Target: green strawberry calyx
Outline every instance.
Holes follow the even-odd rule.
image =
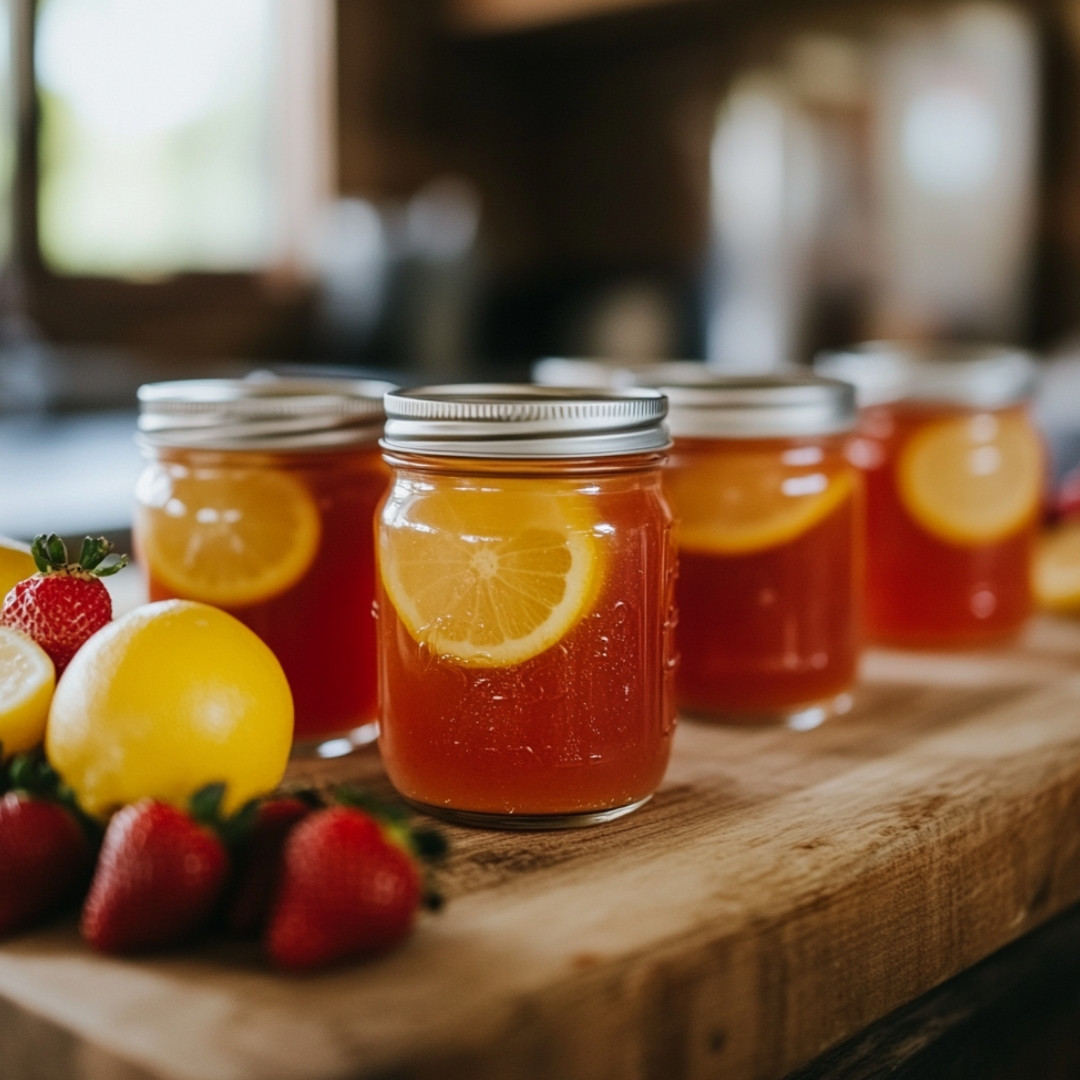
[[[449,846],[446,836],[437,828],[412,824],[410,811],[402,805],[385,800],[362,788],[352,785],[344,785],[335,789],[332,796],[334,803],[363,811],[378,822],[387,841],[400,847],[420,864],[423,882],[423,905],[432,911],[443,907],[444,900],[434,883],[428,867],[444,859],[448,855]]]
[[[78,559],[70,562],[66,544],[56,533],[36,535],[31,546],[31,553],[41,574],[64,574],[85,578],[112,576],[128,563],[128,555],[115,555],[115,561],[106,564],[105,560],[112,554],[113,544],[105,538],[85,536]]]
[[[225,813],[223,806],[227,785],[222,782],[214,782],[204,786],[193,793],[187,803],[187,813],[193,820],[215,832],[229,849],[237,849],[252,830],[258,811],[259,799],[255,798],[247,801],[231,814]]]
[[[32,798],[55,803],[66,809],[79,824],[90,842],[97,847],[100,843],[103,830],[100,823],[82,810],[73,791],[63,780],[46,758],[41,747],[11,756],[7,761],[3,761],[3,752],[0,746],[0,795],[10,791],[22,793]]]

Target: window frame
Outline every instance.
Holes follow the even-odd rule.
[[[285,0],[279,29],[280,75],[274,79],[276,148],[299,143],[300,152],[279,153],[283,193],[279,208],[281,239],[270,263],[260,271],[184,272],[149,281],[61,273],[46,264],[39,242],[38,190],[40,179],[39,139],[41,112],[34,75],[35,30],[38,0],[9,0],[16,116],[15,158],[11,197],[13,213],[10,275],[18,305],[40,336],[55,343],[114,347],[161,355],[272,359],[300,357],[308,347],[316,288],[304,245],[322,207],[331,198],[335,175],[333,147],[333,0]]]

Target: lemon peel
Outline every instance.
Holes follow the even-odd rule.
[[[233,810],[247,800],[272,790],[282,779],[292,744],[293,712],[291,692],[278,660],[260,638],[231,615],[201,602],[174,600],[145,605],[114,621],[91,637],[75,656],[57,686],[49,712],[45,741],[47,757],[88,813],[102,817],[122,805],[148,796],[183,807],[195,791],[211,783],[226,784],[225,810]]]
[[[38,569],[31,554],[29,546],[6,537],[0,537],[0,603],[14,585],[36,573]]]

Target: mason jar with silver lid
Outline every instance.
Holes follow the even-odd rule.
[[[662,365],[668,372],[678,373],[683,381],[700,380],[709,376],[710,370],[704,361],[692,360],[671,360],[663,361],[619,358],[615,357],[544,357],[533,363],[530,374],[534,384],[551,386],[586,387],[606,387],[613,388],[640,385],[639,376]]]
[[[377,730],[375,651],[373,517],[389,477],[377,444],[383,430],[383,397],[393,384],[345,377],[297,378],[261,374],[242,379],[201,379],[148,384],[141,387],[137,440],[147,461],[137,484],[133,542],[151,599],[182,598],[202,601],[229,611],[256,632],[278,657],[289,682],[295,705],[294,752],[337,755],[374,740]]]
[[[867,629],[876,640],[907,647],[967,647],[991,643],[1017,633],[1031,613],[1031,566],[1045,482],[1044,448],[1028,410],[1038,371],[1032,355],[1012,346],[944,343],[911,345],[891,342],[873,342],[817,358],[815,369],[854,383],[860,402],[859,436],[852,444],[853,458],[863,471],[867,486]]]
[[[1034,357],[1025,350],[1005,345],[954,342],[920,343],[872,341],[845,349],[820,353],[813,366],[819,374],[847,381],[856,387],[859,406],[865,406],[901,401],[943,405],[953,404],[971,408],[1002,408],[1028,401],[1034,391],[1038,370]]]
[[[669,426],[675,441],[664,479],[674,513],[680,566],[676,590],[679,664],[675,690],[681,713],[731,723],[779,723],[806,729],[850,708],[860,653],[861,490],[858,474],[846,457],[846,443],[855,423],[854,391],[849,384],[808,374],[721,376],[691,383],[661,366],[644,376],[669,398]]]
[[[675,564],[670,517],[660,480],[668,440],[665,397],[654,389],[580,390],[501,384],[420,388],[387,394],[384,454],[393,478],[378,524],[379,593],[380,749],[389,778],[412,804],[459,823],[502,828],[565,828],[602,822],[631,811],[651,797],[666,770],[673,733],[673,592]]]

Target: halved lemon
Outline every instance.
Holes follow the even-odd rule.
[[[0,537],[0,604],[9,590],[18,582],[37,573],[37,567],[31,554],[29,546],[5,537]]]
[[[258,469],[206,470],[167,467],[145,474],[140,483],[136,524],[140,559],[145,562],[151,575],[176,596],[228,608],[239,608],[270,599],[290,589],[305,575],[317,553],[321,530],[318,507],[303,483],[284,471]]]
[[[545,485],[541,492],[533,481],[501,479],[488,485],[480,483],[420,493],[395,488],[388,500],[382,518],[379,545],[380,573],[387,595],[411,636],[437,654],[478,667],[513,666],[538,655],[562,639],[593,606],[602,576],[602,557],[595,529],[598,522],[587,497],[569,488]]]
[[[1036,548],[1033,569],[1033,589],[1037,605],[1044,610],[1066,614],[1080,614],[1080,520],[1070,520],[1043,534]]]
[[[830,473],[816,470],[795,473],[772,453],[747,451],[694,462],[690,468],[670,468],[665,475],[665,488],[677,519],[678,548],[708,554],[733,555],[746,554],[788,543],[818,524],[853,494],[854,482],[849,472]]]
[[[911,517],[930,534],[954,544],[970,546],[996,542],[1010,536],[1032,522],[1039,511],[1043,479],[1043,450],[1037,435],[1020,415],[983,413],[967,417],[951,417],[926,423],[903,446],[895,470],[900,498]]]
[[[10,627],[0,627],[0,741],[3,757],[32,749],[43,741],[49,709],[55,685],[55,671],[52,661],[42,648],[28,636]]]

